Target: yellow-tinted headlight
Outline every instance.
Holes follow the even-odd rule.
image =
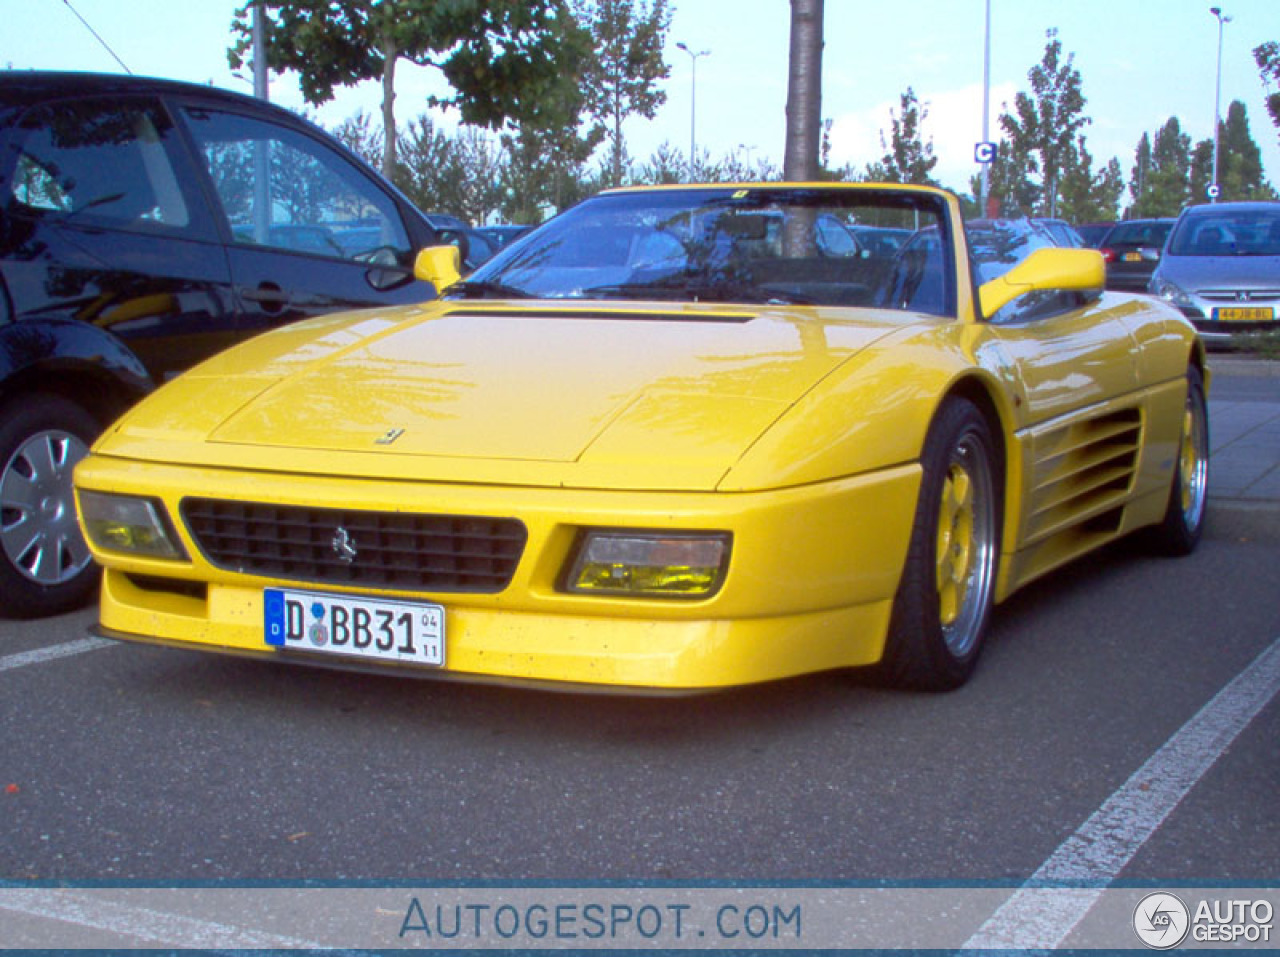
[[[571,592],[642,597],[705,598],[718,591],[728,564],[730,537],[724,534],[660,533],[589,531],[583,535],[567,583]]]
[[[187,559],[186,552],[172,531],[161,504],[151,499],[114,495],[81,489],[78,495],[81,521],[90,540],[103,550],[156,558]]]

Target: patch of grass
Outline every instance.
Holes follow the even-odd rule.
[[[1268,330],[1252,332],[1240,332],[1232,336],[1229,347],[1230,352],[1245,355],[1250,355],[1268,359],[1280,359],[1280,330]]]

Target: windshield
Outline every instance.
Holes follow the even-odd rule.
[[[1244,209],[1219,208],[1189,213],[1179,223],[1169,242],[1168,254],[1178,256],[1211,257],[1244,256],[1280,256],[1280,203],[1273,206]]]
[[[954,283],[948,241],[935,248],[932,255],[911,255],[891,243],[866,241],[864,227],[896,230],[898,236],[945,229],[945,203],[936,195],[905,190],[763,187],[664,189],[604,193],[580,204],[500,254],[446,294],[450,297],[521,296],[549,299],[804,304],[898,308],[944,315],[954,314]]]

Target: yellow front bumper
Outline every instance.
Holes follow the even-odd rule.
[[[381,509],[519,518],[528,530],[528,544],[511,584],[499,594],[364,592],[440,603],[446,610],[446,662],[434,675],[670,690],[714,689],[875,662],[882,654],[892,599],[904,561],[919,481],[919,468],[913,465],[802,488],[738,494],[623,493],[582,490],[455,486],[280,475],[131,463],[96,455],[77,470],[78,488],[155,497],[164,503],[192,560],[183,562],[142,559],[95,550],[105,568],[100,617],[103,634],[250,656],[275,656],[339,667],[362,668],[377,663],[269,648],[263,638],[263,588],[277,586],[335,592],[338,587],[241,575],[209,564],[178,518],[183,495],[328,507]],[[733,535],[733,549],[723,587],[708,600],[680,601],[567,594],[557,587],[580,528],[723,530]],[[390,666],[394,671],[423,673],[422,667]]]

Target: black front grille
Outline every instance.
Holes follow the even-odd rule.
[[[232,571],[290,580],[418,591],[499,592],[509,584],[526,544],[527,531],[519,520],[300,507],[188,498],[180,505],[184,522],[202,553],[214,565]]]

